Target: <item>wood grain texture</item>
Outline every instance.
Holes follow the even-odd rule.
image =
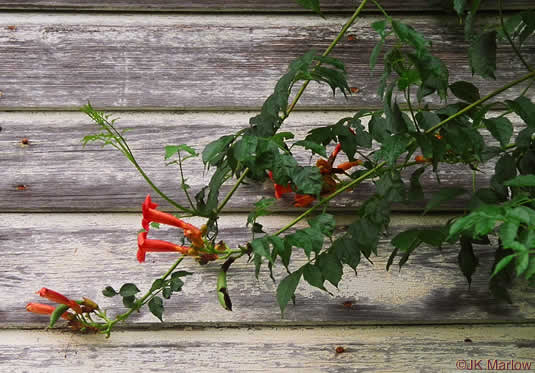
[[[358,268],[358,277],[349,268],[345,268],[345,275],[337,290],[327,285],[333,296],[301,283],[296,291],[296,306],[289,305],[282,318],[275,296],[276,285],[270,280],[268,270],[264,265],[258,281],[254,279],[254,265],[243,260],[234,263],[229,273],[228,287],[233,303],[233,312],[224,311],[218,304],[215,285],[219,267],[216,263],[201,267],[190,258],[180,268],[196,273],[187,279],[182,293],[166,302],[164,320],[167,325],[328,325],[381,324],[514,322],[535,321],[535,292],[522,282],[512,290],[514,305],[497,303],[488,292],[488,278],[494,255],[491,248],[475,246],[480,263],[469,288],[457,265],[458,247],[445,247],[441,250],[423,247],[418,248],[400,272],[397,267],[397,260],[389,273],[384,270],[390,251],[390,238],[406,227],[442,225],[450,216],[393,216],[390,234],[380,241],[379,257],[372,257],[374,265],[364,261]],[[125,311],[120,299],[102,297],[100,290],[109,285],[119,288],[125,282],[135,282],[144,293],[154,279],[162,275],[176,258],[168,253],[147,253],[147,263],[139,264],[135,256],[137,249],[136,238],[141,222],[141,214],[1,214],[0,219],[0,250],[2,254],[0,265],[0,327],[37,327],[46,325],[48,318],[26,312],[24,307],[27,302],[39,302],[39,297],[34,293],[43,286],[59,291],[72,298],[86,296],[93,299],[112,314]],[[220,221],[221,238],[233,248],[251,239],[245,227],[246,215],[226,215]],[[282,214],[261,219],[266,231],[273,232],[292,219]],[[148,311],[132,316],[128,325],[160,324]],[[164,228],[150,233],[152,238],[179,242],[177,230]],[[299,249],[292,254],[292,271],[305,264],[305,257]],[[341,215],[336,219],[340,230],[354,218]],[[280,264],[275,267],[275,277],[280,281],[286,273]],[[196,225],[202,221],[192,220]],[[352,302],[349,307],[343,302]]]
[[[90,100],[95,106],[122,109],[177,109],[258,108],[271,93],[276,82],[286,70],[289,63],[310,49],[324,50],[346,21],[345,17],[330,17],[326,20],[311,16],[286,16],[282,18],[278,15],[253,16],[237,15],[161,15],[131,14],[124,15],[39,13],[0,13],[0,110],[37,109],[75,109]],[[348,31],[352,37],[341,42],[332,54],[346,63],[349,85],[360,90],[347,100],[341,95],[333,97],[329,87],[312,84],[300,102],[302,108],[348,108],[381,106],[376,93],[382,66],[370,73],[368,66],[369,56],[378,38],[370,25],[378,16],[364,16]],[[406,16],[403,20],[428,36],[433,43],[433,50],[451,69],[450,81],[471,80],[462,28],[456,17],[440,16]],[[523,68],[510,48],[503,46],[498,49],[498,81],[474,79],[482,93],[487,93],[518,77]],[[535,55],[534,44],[523,47],[524,56],[532,63]],[[506,91],[503,97],[516,97],[523,87]]]
[[[0,9],[61,10],[97,10],[112,11],[116,10],[125,11],[160,11],[229,12],[299,12],[305,10],[294,1],[287,1],[277,0],[268,2],[256,0],[208,0],[196,1],[174,0],[143,1],[139,0],[113,0],[109,1],[99,0],[84,0],[80,1],[66,0],[20,0],[16,1],[0,0]],[[401,2],[397,0],[382,0],[381,5],[389,11],[432,11],[450,9],[450,4],[437,0],[413,0]],[[321,2],[321,9],[325,12],[346,12],[353,11],[361,2],[356,0],[330,0]],[[509,0],[504,3],[504,9],[522,9],[527,7],[532,3],[528,0]],[[497,9],[497,0],[483,2],[482,9]],[[366,6],[364,10],[377,10],[370,1]]]
[[[88,145],[84,150],[80,141],[86,134],[98,132],[96,126],[82,113],[63,112],[59,113],[0,113],[0,150],[0,210],[5,211],[139,211],[141,202],[151,189],[124,156],[111,147],[103,148],[99,145]],[[187,204],[186,199],[178,188],[180,184],[177,166],[165,166],[164,155],[164,145],[190,144],[200,152],[210,141],[248,126],[248,120],[254,113],[220,113],[117,113],[119,127],[132,129],[126,135],[139,163],[162,190],[183,204]],[[468,167],[443,165],[439,170],[440,185],[432,172],[426,172],[421,178],[428,199],[433,192],[443,187],[459,186],[471,190],[472,172]],[[310,129],[336,123],[340,118],[352,116],[354,112],[318,112],[314,113],[296,112],[287,121],[284,128],[294,132],[297,140],[303,138]],[[270,182],[241,186],[228,205],[230,211],[250,211],[252,204],[261,198],[273,196],[273,186]],[[330,203],[333,208],[355,208],[355,204],[371,196],[375,190],[373,183],[365,182],[353,191],[344,194]],[[210,174],[203,178],[203,165],[199,158],[185,162],[184,172],[194,193],[208,183]],[[493,164],[483,165],[476,178],[477,186],[486,185],[493,172]],[[297,210],[292,207],[293,197],[287,194],[273,208],[279,211]],[[466,197],[457,199],[440,207],[444,210],[465,208]],[[296,149],[296,155],[302,165],[314,164],[316,158]],[[400,204],[394,207],[398,210],[411,210],[423,208],[422,203],[409,206]],[[223,188],[222,195],[230,189],[232,181]],[[28,139],[28,145],[20,144],[23,138]],[[406,174],[408,179],[414,168]],[[164,201],[155,196],[158,203]]]
[[[92,371],[121,372],[141,371],[146,372],[174,371],[203,372],[243,371],[254,372],[359,372],[363,371],[400,372],[458,372],[456,365],[458,360],[483,360],[484,368],[492,367],[495,360],[524,363],[529,371],[535,366],[535,342],[533,338],[535,326],[460,326],[324,328],[264,328],[242,329],[215,328],[192,329],[174,329],[157,331],[117,331],[107,340],[98,335],[80,335],[50,331],[30,331],[0,330],[0,353],[3,366],[14,372],[29,371],[50,372]],[[335,349],[340,345],[346,351],[337,355]],[[472,342],[463,342],[468,337]]]

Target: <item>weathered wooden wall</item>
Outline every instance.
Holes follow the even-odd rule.
[[[0,146],[7,151],[0,155],[0,159],[5,166],[5,176],[0,179],[0,201],[5,212],[51,211],[139,211],[139,204],[150,189],[134,168],[120,153],[111,148],[103,148],[96,143],[81,147],[81,139],[88,133],[99,132],[95,125],[85,114],[72,112],[17,112],[0,115],[0,125],[3,129],[0,138]],[[116,114],[120,128],[130,128],[126,135],[139,163],[154,180],[170,195],[183,203],[188,203],[177,187],[178,171],[176,166],[166,166],[164,159],[164,146],[184,143],[193,144],[199,153],[204,146],[214,139],[214,133],[223,135],[233,133],[247,125],[252,112],[166,113],[128,113],[120,112]],[[350,111],[337,112],[296,112],[288,120],[284,127],[294,132],[297,138],[303,138],[307,132],[316,126],[333,124],[341,118],[353,115]],[[438,173],[443,183],[437,184],[435,175],[431,171],[424,174],[420,180],[426,185],[427,197],[438,188],[449,186],[461,186],[471,190],[473,171],[466,167],[441,166]],[[269,182],[262,185],[248,185],[241,187],[228,206],[231,211],[247,211],[252,204],[261,198],[273,195],[273,186]],[[374,192],[373,183],[365,183],[356,189],[337,198],[332,204],[333,209],[352,208]],[[203,166],[200,158],[186,161],[184,169],[194,193],[209,182],[210,171],[203,175]],[[476,181],[479,186],[488,184],[493,167],[491,163],[482,167],[480,172],[476,174]],[[291,197],[284,197],[273,209],[281,211],[296,210],[290,205]],[[442,208],[447,210],[464,208],[467,199],[461,197]],[[395,209],[403,211],[421,209],[422,204],[410,205],[396,205]],[[296,153],[302,164],[310,164],[316,161],[303,153]],[[20,143],[23,138],[28,139],[28,144]],[[229,191],[231,183],[223,191]]]
[[[94,106],[121,109],[205,110],[258,108],[272,92],[274,83],[286,70],[289,62],[311,49],[324,50],[346,21],[346,17],[332,16],[324,20],[314,16],[246,15],[182,15],[109,14],[7,13],[0,15],[0,58],[2,62],[0,69],[0,109],[76,109],[90,100]],[[348,73],[348,83],[360,91],[347,99],[340,95],[334,97],[328,87],[312,84],[301,100],[301,108],[316,109],[349,109],[379,106],[381,102],[376,93],[382,66],[378,65],[374,72],[369,71],[369,56],[377,41],[377,35],[369,25],[379,17],[372,15],[360,18],[348,33],[354,37],[342,41],[332,54],[345,62]],[[455,16],[410,16],[403,16],[403,20],[431,37],[434,52],[451,67],[451,81],[471,79],[462,27]],[[507,46],[503,46],[498,50],[500,77],[497,81],[476,79],[483,93],[493,91],[523,68]],[[527,45],[525,55],[534,63],[535,45]],[[505,92],[503,97],[512,97],[520,91],[521,87]]]
[[[293,1],[170,1],[108,0],[0,1],[0,130],[0,367],[7,371],[85,371],[178,370],[341,371],[374,370],[397,371],[456,371],[456,360],[509,360],[534,362],[535,293],[522,283],[513,288],[514,305],[498,303],[489,295],[487,282],[494,255],[490,249],[476,246],[481,261],[470,288],[458,271],[456,247],[418,249],[400,272],[397,265],[385,272],[391,237],[406,227],[440,225],[466,204],[462,197],[429,216],[420,217],[421,205],[397,207],[390,233],[382,240],[375,264],[363,263],[356,277],[349,269],[333,297],[304,285],[297,289],[297,302],[281,317],[275,298],[275,286],[264,271],[257,282],[250,263],[234,263],[228,284],[235,310],[231,313],[220,309],[215,295],[216,265],[201,267],[189,260],[183,267],[194,272],[181,295],[166,303],[165,325],[146,312],[134,317],[108,341],[99,336],[82,336],[61,332],[42,332],[47,320],[24,311],[25,303],[38,300],[34,292],[44,285],[72,296],[91,296],[113,313],[123,310],[120,304],[99,294],[102,287],[134,280],[144,291],[173,258],[162,254],[148,255],[145,265],[135,261],[136,234],[140,226],[140,203],[150,189],[118,152],[93,145],[82,148],[80,138],[96,129],[78,108],[90,100],[94,106],[114,111],[122,127],[131,128],[128,137],[141,166],[168,194],[179,199],[177,169],[165,166],[162,147],[186,142],[199,150],[216,137],[246,126],[291,60],[311,48],[324,49],[339,30],[356,3],[351,0],[325,1],[326,21],[301,10]],[[377,38],[369,26],[380,16],[375,12],[366,12],[332,54],[345,61],[351,85],[360,91],[347,99],[332,95],[327,87],[312,84],[286,125],[300,137],[316,126],[329,124],[360,109],[381,105],[375,91],[382,66],[370,73],[367,60]],[[451,12],[442,12],[443,2],[385,0],[380,3],[432,38],[434,51],[449,64],[452,81],[471,78],[460,24]],[[247,242],[246,213],[252,202],[272,194],[271,184],[242,186],[220,222],[223,238],[231,245]],[[372,184],[365,184],[332,203],[340,232],[351,220],[354,208],[373,191]],[[485,94],[516,77],[521,67],[508,47],[499,47],[499,75],[497,81],[475,79]],[[268,230],[277,230],[296,212],[287,198],[275,206],[275,214],[262,220]],[[472,186],[472,171],[445,167],[439,171],[443,185]],[[194,191],[206,184],[200,161],[191,160],[185,168]],[[532,6],[530,0],[504,1],[508,11]],[[438,187],[432,174],[423,177],[427,197]],[[488,182],[491,165],[475,176],[479,186]],[[486,17],[494,17],[497,1],[485,1]],[[535,43],[525,47],[525,56],[535,64]],[[177,239],[172,229],[157,232],[161,239]],[[519,93],[523,86],[504,93],[507,98]],[[295,253],[295,266],[304,263],[304,257]],[[300,153],[302,164],[315,161]],[[335,354],[335,347],[343,346],[347,352]]]
[[[136,0],[84,0],[80,1],[68,0],[22,0],[14,1],[0,0],[0,9],[51,10],[93,10],[108,11],[112,10],[131,11],[173,11],[196,12],[252,12],[256,13],[269,12],[297,12],[304,13],[303,8],[296,3],[291,1],[276,0],[267,2],[256,0],[207,0],[195,1],[173,0],[146,1]],[[397,0],[384,0],[379,3],[390,11],[413,11],[417,12],[426,11],[442,11],[451,9],[450,4],[441,0],[411,0],[402,2]],[[334,12],[352,12],[360,2],[355,0],[332,0],[321,3],[321,11]],[[506,0],[503,7],[509,10],[525,8],[528,2],[524,0]],[[482,2],[482,9],[497,9],[498,0],[489,0]],[[371,2],[366,5],[365,10],[379,12]]]

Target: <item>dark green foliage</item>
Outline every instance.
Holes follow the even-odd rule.
[[[221,166],[216,169],[210,180],[209,185],[203,188],[195,197],[197,204],[196,208],[199,214],[199,215],[208,217],[213,216],[218,205],[219,191],[223,183],[224,183],[230,172],[230,167],[221,167]],[[208,195],[205,199],[205,193],[208,189]]]
[[[406,152],[409,140],[406,136],[402,135],[393,135],[385,138],[383,143],[381,149],[375,153],[376,160],[384,160],[388,166],[393,166],[401,155]]]
[[[496,61],[496,31],[489,31],[479,35],[472,40],[469,50],[470,65],[473,73],[485,78],[490,78],[495,79]]]
[[[469,285],[471,286],[472,276],[476,269],[479,263],[478,259],[475,254],[473,248],[472,244],[469,238],[461,237],[460,241],[461,247],[458,256],[458,263],[461,270],[463,274],[467,280]]]
[[[407,196],[409,201],[416,201],[424,199],[424,192],[419,180],[421,176],[425,171],[426,167],[420,167],[411,174],[410,181],[410,185]]]
[[[335,253],[329,252],[325,252],[318,256],[316,263],[320,270],[324,278],[337,288],[343,274],[343,268],[341,263],[337,257]]]
[[[298,230],[294,233],[288,235],[284,238],[285,246],[290,248],[295,247],[302,248],[307,256],[309,258],[312,252],[318,254],[321,250],[323,246],[325,238],[328,238],[332,236],[334,230],[335,224],[333,216],[328,214],[322,214],[315,218],[308,221],[310,227]]]
[[[342,151],[346,154],[349,160],[353,160],[358,147],[367,148],[371,148],[372,140],[372,136],[365,129],[358,117],[360,113],[358,113],[353,117],[343,118],[334,125],[325,127],[321,127],[311,130],[306,137],[305,141],[325,146],[332,142],[338,143],[342,146]]]
[[[161,297],[155,296],[149,301],[148,305],[149,309],[154,316],[158,318],[162,323],[163,321],[163,314],[164,310],[163,301]]]
[[[297,189],[297,193],[306,194],[317,195],[321,192],[322,186],[322,177],[318,168],[310,166],[300,167],[299,165],[294,171],[291,176],[292,182],[296,185]]]
[[[483,121],[486,127],[490,132],[493,136],[495,138],[499,141],[501,146],[504,147],[508,145],[510,140],[513,133],[513,128],[512,124],[508,118],[502,117],[497,118],[490,118]]]
[[[322,290],[326,291],[324,284],[325,279],[320,268],[318,266],[307,263],[303,268],[303,276],[304,280],[312,286],[316,287]]]
[[[111,286],[107,286],[102,292],[103,295],[107,297],[112,297],[118,294]]]
[[[320,15],[321,15],[320,6],[320,1],[318,0],[296,0],[298,4],[307,9],[309,9]]]
[[[301,146],[305,148],[306,149],[310,150],[314,153],[324,157],[327,158],[327,154],[324,146],[315,142],[305,140],[301,140],[294,143],[294,146]]]
[[[440,247],[447,237],[447,233],[441,229],[410,229],[400,233],[391,240],[391,244],[395,247],[387,263],[387,269],[388,271],[398,253],[402,252],[402,257],[399,263],[400,269],[408,260],[413,251],[421,245],[422,243],[430,245],[434,247]]]
[[[385,172],[381,177],[376,183],[376,193],[389,202],[404,202],[406,199],[406,191],[404,183],[399,172],[394,171],[392,172]]]
[[[291,89],[296,82],[303,80],[308,80],[327,83],[334,92],[338,87],[344,95],[349,92],[344,65],[339,61],[333,58],[318,56],[315,51],[310,51],[290,64],[288,72],[279,80],[272,95],[264,103],[260,114],[250,119],[250,125],[249,134],[261,137],[268,137],[273,136],[280,127],[286,116]]]
[[[249,214],[247,220],[247,225],[254,225],[258,217],[265,216],[270,214],[269,208],[275,203],[276,199],[274,198],[267,198],[263,197],[262,199],[255,203],[255,207]]]
[[[427,204],[424,210],[424,214],[433,209],[439,206],[444,203],[456,198],[466,193],[465,189],[453,187],[451,188],[442,188],[439,192],[435,193],[431,199]]]
[[[120,289],[119,294],[124,297],[135,295],[136,293],[140,292],[140,291],[135,284],[131,283],[125,283]]]
[[[283,279],[279,284],[277,288],[277,300],[281,310],[282,315],[289,301],[294,298],[294,294],[303,272],[303,268],[300,269],[292,273]]]
[[[228,135],[220,138],[208,144],[204,149],[202,153],[202,159],[205,164],[213,166],[218,166],[223,161],[224,152],[228,147],[235,139],[236,136]]]
[[[480,99],[479,89],[470,82],[462,81],[457,81],[449,86],[450,89],[455,96],[460,99],[466,101],[470,103],[474,102]]]
[[[297,101],[290,103],[298,83],[311,81],[327,84],[334,94],[339,89],[345,97],[350,91],[343,62],[311,51],[292,62],[262,106],[261,111],[250,119],[249,127],[211,142],[202,150],[202,160],[206,168],[214,171],[208,184],[197,193],[194,201],[187,195],[194,215],[208,218],[207,253],[215,253],[220,190],[226,179],[247,175],[246,181],[262,182],[269,178],[294,193],[312,195],[324,212],[308,220],[308,227],[278,236],[315,209],[310,210],[275,234],[266,233],[257,219],[269,214],[275,198],[262,198],[246,218],[252,232],[252,240],[231,253],[219,274],[217,289],[219,301],[226,310],[232,308],[226,285],[227,269],[235,259],[245,255],[254,263],[257,279],[263,262],[267,264],[271,278],[275,281],[273,267],[281,263],[289,274],[278,283],[277,300],[282,313],[294,295],[301,278],[310,285],[327,292],[329,286],[339,286],[345,263],[356,272],[363,256],[369,262],[389,224],[391,204],[421,203],[425,195],[420,179],[430,165],[439,183],[438,168],[443,163],[468,165],[474,172],[474,187],[464,213],[441,228],[411,229],[398,233],[391,241],[393,249],[387,263],[387,271],[399,257],[399,268],[405,265],[414,251],[424,244],[440,248],[444,242],[459,246],[458,264],[469,285],[478,266],[477,245],[498,244],[489,286],[494,296],[511,301],[507,289],[514,276],[532,279],[535,274],[535,138],[535,105],[525,95],[504,102],[509,112],[492,117],[492,111],[501,103],[490,100],[498,91],[482,98],[478,86],[463,80],[449,84],[449,72],[445,65],[432,51],[432,43],[410,25],[388,17],[371,24],[379,39],[370,55],[370,68],[374,68],[383,53],[384,69],[380,78],[378,94],[383,101],[381,111],[361,110],[330,125],[312,129],[304,139],[294,139],[294,133],[279,131]],[[485,78],[495,78],[497,40],[507,41],[510,37],[519,49],[535,31],[535,14],[530,10],[506,18],[504,27],[496,24],[481,25],[475,20],[481,1],[453,0],[447,3],[464,25],[470,65],[473,73]],[[148,301],[149,310],[161,321],[164,313],[163,299],[155,295],[160,293],[165,300],[182,290],[188,272],[176,271],[170,277],[155,280],[146,296],[136,298],[139,289],[132,283],[124,284],[118,292],[108,286],[102,293],[109,298],[119,294],[131,313]],[[375,187],[375,194],[359,207],[354,221],[340,234],[335,234],[335,219],[327,211],[325,200],[329,187],[354,189],[362,179]],[[117,148],[136,164],[123,136],[114,126],[115,121],[88,105],[84,110],[105,132],[85,137],[83,142],[98,141]],[[441,188],[426,204],[424,214],[469,192],[461,188]],[[182,161],[198,155],[194,149],[186,145],[165,146],[165,159],[182,166]],[[328,155],[327,148],[338,145],[350,162],[358,158],[364,162],[357,171],[338,166],[344,161]],[[483,164],[492,159],[497,161],[490,185],[476,185],[476,174],[485,169]],[[303,250],[308,261],[297,270],[290,265],[293,249]],[[314,156],[307,165],[300,164],[291,151],[300,147],[306,149]],[[296,0],[305,8],[320,14],[320,0]],[[505,114],[519,116],[524,123],[515,139],[512,123]],[[449,91],[459,100],[436,109],[437,101],[446,101]],[[483,135],[488,130],[500,146],[486,144]],[[321,170],[313,165],[318,156],[323,158]],[[363,118],[371,116],[367,130],[363,123]],[[182,175],[183,190],[189,189]],[[421,153],[425,159],[414,158]],[[405,185],[408,174],[410,185]]]

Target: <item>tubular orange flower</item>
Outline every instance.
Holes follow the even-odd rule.
[[[77,313],[82,313],[80,305],[74,301],[59,293],[50,289],[44,287],[37,292],[38,295],[47,299],[53,302],[63,304],[68,306],[73,309]]]
[[[363,163],[362,160],[355,160],[357,161],[349,162],[345,162],[340,164],[335,168],[343,171],[345,171],[353,167],[364,164]]]
[[[285,186],[284,186],[274,183],[275,199],[280,199],[282,195],[293,192],[292,188],[291,187],[289,183]],[[270,170],[268,174],[270,179],[271,180],[273,181],[273,172]]]
[[[329,194],[335,191],[338,185],[337,178],[333,174],[342,174],[350,168],[363,164],[362,160],[357,160],[350,162],[344,162],[336,167],[332,167],[335,161],[337,156],[342,149],[341,144],[337,144],[335,148],[327,160],[321,158],[316,161],[316,166],[319,170],[322,176],[323,181],[322,186],[321,195]],[[307,207],[315,200],[315,196],[311,195],[296,194],[295,197],[294,206],[299,207]],[[283,194],[294,192],[291,185],[284,186],[274,183],[275,198],[280,199]],[[271,170],[268,173],[270,179],[273,181],[273,174]],[[356,134],[352,129],[349,129],[354,135]]]
[[[204,247],[204,242],[202,238],[202,232],[196,227],[179,219],[172,215],[158,210],[156,210],[157,204],[152,202],[150,194],[148,194],[142,206],[143,215],[142,226],[148,232],[150,223],[154,222],[174,226],[184,230],[184,235],[192,242],[194,247]]]
[[[34,303],[28,303],[26,307],[26,310],[33,313],[40,314],[50,315],[51,314],[55,311],[55,307],[51,305],[46,304]],[[71,321],[74,317],[74,315],[68,312],[64,312],[61,316],[62,318]]]
[[[426,158],[422,155],[419,155],[415,157],[415,162],[420,163],[424,163],[431,162],[431,159]]]
[[[147,239],[148,232],[140,232],[138,235],[138,247],[137,258],[140,263],[144,262],[145,258],[146,252],[178,252],[187,255],[192,249],[189,247],[180,246],[170,242],[161,240],[157,240]]]
[[[310,205],[315,199],[315,196],[306,194],[296,194],[295,197],[294,207],[306,207]]]
[[[327,160],[323,159],[318,159],[316,162],[316,166],[320,171],[321,174],[330,174],[332,170],[332,165]]]

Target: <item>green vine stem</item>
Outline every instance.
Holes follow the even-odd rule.
[[[370,176],[374,174],[387,164],[383,161],[364,174],[334,192],[327,197],[321,200],[314,206],[310,208],[274,234],[277,236],[289,229],[320,207],[328,202],[343,192],[359,184]],[[514,81],[513,81],[471,104],[432,127],[425,131],[425,135],[434,132],[445,124],[481,104],[485,102],[506,90],[535,76],[535,71],[533,71]],[[414,144],[415,140],[413,139],[407,144],[406,148],[407,148]]]
[[[120,149],[114,144],[113,145],[122,152],[125,156],[134,166],[153,190],[157,193],[170,204],[183,212],[194,214],[194,211],[183,206],[174,201],[170,198],[157,187],[148,176],[137,162],[126,140],[118,130],[114,127],[113,122],[108,121],[106,117],[99,114],[98,112],[94,111],[90,104],[89,104],[82,110],[87,114],[97,123],[113,137],[114,137]]]
[[[322,55],[322,57],[328,56],[354,22],[355,22],[368,0],[363,0],[352,16],[344,26]],[[294,108],[308,86],[311,80],[306,80],[301,87],[297,94],[295,98],[289,107],[286,113],[283,117],[283,120],[287,118]],[[319,63],[315,66],[318,66],[322,63]]]
[[[138,310],[140,305],[143,305],[144,301],[153,294],[152,288],[141,298],[137,301],[135,305],[126,312],[117,316],[114,320],[110,320],[106,329],[107,338],[109,337],[109,333],[114,324],[121,321],[125,321],[134,311]],[[174,271],[183,260],[186,257],[183,255],[178,259],[160,279],[163,281]]]
[[[502,5],[503,0],[499,0],[498,2],[498,6],[500,22],[504,34],[516,55],[528,71],[534,71],[532,67],[529,65],[520,52],[510,36],[504,24],[503,15],[503,3]]]
[[[352,16],[348,21],[343,27],[336,37],[327,48],[322,55],[322,57],[328,56],[354,22],[355,22],[368,0],[363,0]],[[311,80],[305,80],[303,84],[285,113],[282,118],[283,121],[288,118],[291,113],[294,109],[303,94],[308,86]],[[249,170],[250,169],[246,168],[240,178],[236,182],[232,189],[226,196],[224,200],[221,204],[217,209],[218,214],[225,206],[243,181]],[[319,61],[316,67],[322,64]]]
[[[231,198],[240,185],[243,181],[247,174],[249,170],[247,167],[243,172],[239,179],[236,182],[233,187],[226,196],[216,211],[216,214],[219,214]]]

